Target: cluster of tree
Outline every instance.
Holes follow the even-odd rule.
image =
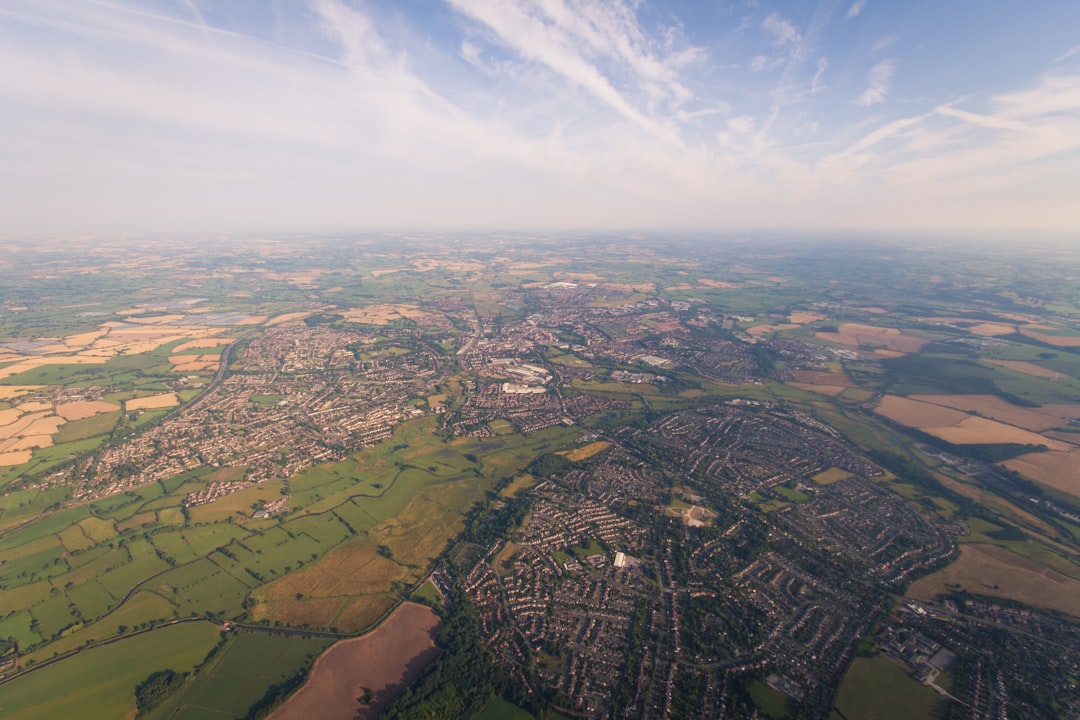
[[[178,673],[171,669],[166,669],[153,673],[135,687],[135,694],[138,716],[144,716],[148,713],[182,685],[187,677],[187,673]]]
[[[437,720],[443,718],[470,718],[497,697],[503,697],[531,711],[535,704],[531,694],[515,680],[484,643],[483,633],[474,608],[463,593],[455,589],[451,593],[449,608],[446,612],[445,624],[436,641],[443,651],[418,680],[392,703],[383,717],[389,720]]]

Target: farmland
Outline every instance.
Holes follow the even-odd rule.
[[[471,714],[619,714],[634,705],[648,718],[689,712],[824,718],[832,700],[846,718],[935,713],[941,707],[883,656],[851,658],[900,593],[927,603],[1005,601],[1077,615],[1080,415],[1080,356],[1072,345],[1080,297],[1052,263],[1025,258],[1024,295],[1010,284],[1011,255],[978,258],[986,277],[956,271],[932,251],[842,249],[732,243],[722,254],[699,244],[611,241],[306,240],[301,245],[273,239],[236,247],[167,245],[155,256],[121,245],[45,257],[22,253],[23,275],[0,265],[13,290],[0,303],[0,683],[23,668],[31,672],[0,687],[0,713],[39,718],[89,699],[120,718],[133,709],[131,690],[155,669],[193,670],[221,640],[216,654],[150,714],[151,718],[237,716],[278,702],[334,637],[367,632],[356,657],[379,656],[402,635],[430,650],[433,615],[404,601],[475,603],[488,631],[512,616],[520,620],[456,646],[462,657],[491,659],[490,688],[458,670],[434,673]],[[96,697],[85,658],[147,670]],[[377,703],[358,708],[355,685],[325,712],[373,713],[393,668],[363,681]],[[633,637],[634,649],[601,658],[583,638],[601,638],[613,648]],[[164,624],[196,616],[241,625],[220,638],[209,623]],[[1012,688],[1033,678],[1003,660],[998,665]],[[71,687],[71,698],[47,698],[31,681]],[[775,671],[793,678],[789,695],[764,680]],[[410,636],[398,618],[424,613]],[[433,706],[448,696],[417,693]]]
[[[1080,582],[1044,565],[999,547],[971,544],[962,546],[959,559],[948,567],[913,584],[907,591],[910,596],[931,601],[939,595],[960,590],[982,595],[1012,599],[1031,606],[1056,610],[1080,619]]]
[[[434,644],[434,636],[439,626],[439,619],[428,607],[405,602],[375,630],[365,635],[339,642],[318,658],[305,685],[271,716],[274,720],[304,720],[317,717],[329,720],[351,720],[355,718],[375,718],[393,696],[409,683],[433,657],[437,650]],[[371,698],[366,702],[358,704],[357,699],[367,695]]]

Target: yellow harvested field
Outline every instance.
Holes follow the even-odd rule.
[[[903,357],[906,353],[892,350],[877,349],[874,352],[877,356],[889,359],[890,358]]]
[[[972,413],[1012,425],[1037,432],[1059,427],[1065,424],[1062,418],[1033,408],[1022,408],[996,396],[988,395],[964,394],[966,395],[911,395],[910,399],[926,402]]]
[[[1040,327],[1032,325],[1024,327],[1020,330],[1021,334],[1032,338],[1044,343],[1059,347],[1080,347],[1080,337],[1072,336],[1064,336],[1050,335],[1038,332],[1032,328]]]
[[[16,408],[24,412],[33,412],[52,411],[52,403],[44,401],[33,401],[16,405]],[[4,424],[1,421],[0,424]]]
[[[952,444],[986,444],[1013,443],[1037,445],[1045,445],[1052,450],[1068,451],[1074,448],[1075,446],[1025,430],[981,417],[970,416],[965,420],[952,427],[919,428]]]
[[[931,602],[939,595],[955,591],[957,586],[970,593],[1012,599],[1032,606],[1060,611],[1080,618],[1080,582],[1039,563],[997,546],[977,544],[961,545],[959,558],[947,567],[912,584],[905,593],[910,597]]]
[[[51,447],[53,444],[52,435],[26,435],[0,443],[0,452],[5,452]]]
[[[857,309],[873,314],[887,314],[888,311],[886,309],[879,307],[872,306],[868,307],[862,307]]]
[[[19,451],[0,453],[0,466],[14,466],[23,464],[32,460],[32,451],[28,450],[21,450]]]
[[[1051,379],[1056,379],[1060,377],[1060,373],[1042,367],[1033,363],[1022,361],[1012,361],[1006,360],[986,359],[985,362],[1036,377]]]
[[[63,343],[70,348],[77,349],[91,345],[103,335],[105,331],[100,330],[72,335],[64,338]]]
[[[1066,452],[1058,451],[1026,454],[1009,460],[1004,463],[1006,467],[1040,483],[1080,498],[1080,449]]]
[[[175,406],[179,404],[179,399],[176,393],[165,393],[157,395],[125,401],[125,406],[127,411],[148,409],[157,409],[171,407]]]
[[[881,346],[888,350],[903,353],[917,352],[929,341],[919,338],[903,335],[900,330],[892,328],[883,328],[856,323],[845,323],[839,327],[837,332],[819,332],[814,334],[820,339],[847,346],[858,347],[862,345]]]
[[[1008,335],[1017,331],[1014,325],[999,323],[985,322],[967,328],[971,333],[983,336],[993,337],[996,336]]]
[[[218,361],[209,361],[205,362],[193,361],[174,365],[171,371],[181,373],[197,373],[207,371],[216,370],[218,366]]]
[[[576,462],[590,458],[611,446],[611,443],[606,441],[598,441],[575,449],[566,453],[565,457],[571,461]]]
[[[44,366],[51,365],[82,364],[100,364],[106,362],[106,357],[90,357],[82,355],[77,356],[61,356],[37,357],[26,359],[12,365],[0,368],[0,378],[8,377]]]
[[[876,413],[902,425],[922,429],[946,427],[959,424],[970,417],[967,413],[937,405],[892,395],[885,395],[875,410]]]
[[[847,386],[831,385],[820,385],[807,383],[789,382],[787,385],[806,391],[829,397],[837,397],[849,388]]]
[[[63,425],[66,421],[62,418],[42,412],[25,414],[14,422],[0,427],[0,440],[6,440],[33,435],[50,435],[56,432],[60,425]]]
[[[386,269],[372,270],[371,275],[376,278],[386,275],[397,273],[402,271],[404,269],[398,268],[392,269]]]
[[[347,309],[340,311],[345,318],[352,322],[375,325],[385,325],[395,320],[404,319],[413,319],[430,315],[414,305],[402,304],[381,304],[358,308]]]
[[[17,398],[37,391],[46,386],[39,385],[0,385],[0,400],[8,400]]]
[[[739,283],[734,283],[723,281],[719,281],[708,279],[698,279],[698,285],[708,288],[725,289],[734,289],[743,287],[743,284]]]
[[[36,420],[28,426],[22,434],[25,436],[34,435],[53,435],[60,427],[67,422],[64,418],[53,415],[50,415]]]
[[[804,324],[821,320],[825,320],[826,316],[815,313],[809,312],[796,311],[789,314],[789,320],[791,323]]]
[[[21,409],[12,408],[8,409],[0,410],[0,427],[12,424],[24,415]]]
[[[60,416],[69,421],[77,420],[91,417],[97,414],[116,411],[121,409],[117,404],[101,401],[79,401],[81,402],[66,403],[57,406],[56,413]]]

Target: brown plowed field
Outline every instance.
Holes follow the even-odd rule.
[[[1021,334],[1032,338],[1044,343],[1060,347],[1080,347],[1080,337],[1072,336],[1068,336],[1050,335],[1036,331],[1031,328],[1042,327],[1033,325],[1020,329]]]
[[[404,603],[377,628],[364,636],[337,642],[318,658],[305,685],[270,716],[271,720],[335,720],[374,719],[404,687],[413,681],[438,652],[433,640],[440,626],[439,619],[429,607],[412,603]],[[369,689],[374,699],[369,705],[361,705],[358,700]]]

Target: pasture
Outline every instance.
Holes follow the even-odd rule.
[[[829,720],[909,720],[913,718],[939,717],[945,702],[934,690],[919,683],[907,674],[900,666],[883,656],[879,655],[872,658],[856,658],[849,667],[834,701],[834,707],[840,712],[833,712]]]
[[[87,720],[112,720],[133,716],[135,709],[134,687],[152,673],[166,668],[188,673],[203,660],[219,639],[219,629],[209,622],[194,622],[162,628],[109,645],[90,649],[13,681],[0,687],[0,711],[6,720],[77,717]]]

